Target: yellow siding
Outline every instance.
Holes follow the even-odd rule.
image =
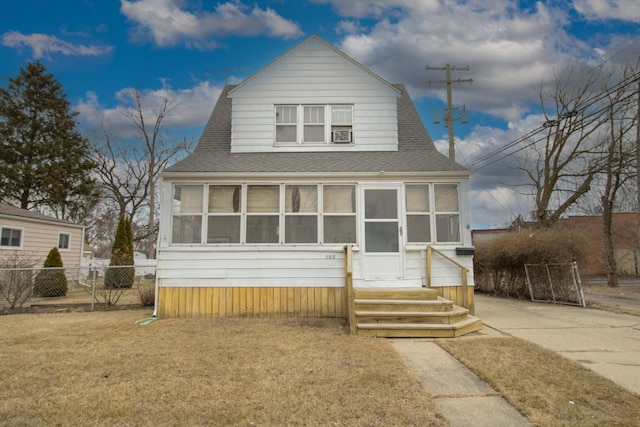
[[[183,287],[160,287],[158,298],[158,314],[159,318],[182,317],[314,317],[346,317],[346,288],[323,288],[309,287],[305,288],[277,287],[245,288],[247,287],[211,288]]]
[[[453,301],[454,304],[468,309],[470,314],[473,315],[475,314],[474,300],[474,286],[467,286],[467,306],[465,307],[464,288],[461,286],[451,286],[449,287],[433,287],[432,289],[437,290],[439,296],[449,300]]]

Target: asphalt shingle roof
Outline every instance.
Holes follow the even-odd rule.
[[[76,226],[81,227],[82,225],[73,223],[68,221],[55,218],[50,216],[44,215],[39,213],[15,207],[4,203],[0,203],[0,216],[4,216],[19,217],[19,218],[57,223],[72,226]]]
[[[468,173],[468,170],[437,151],[411,99],[403,85],[394,85],[403,92],[398,99],[398,132],[399,144],[398,151],[356,152],[352,151],[316,152],[231,153],[231,99],[226,95],[235,85],[227,85],[223,90],[206,125],[194,152],[164,171],[168,173],[214,172],[219,173],[341,173],[358,173],[383,171],[390,172],[457,172]]]

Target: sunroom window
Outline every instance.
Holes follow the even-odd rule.
[[[429,185],[425,184],[406,185],[406,200],[407,222],[407,241],[412,243],[419,242],[431,242],[431,236],[430,196]]]
[[[436,239],[437,242],[460,242],[460,237],[459,204],[458,188],[457,184],[434,184],[435,205]]]
[[[246,229],[246,243],[279,243],[279,203],[280,185],[249,185],[247,188],[247,206]]]
[[[323,242],[327,244],[336,243],[356,243],[356,222],[355,185],[323,185]]]
[[[183,244],[188,244],[201,243],[202,220],[203,206],[203,185],[175,185],[173,199],[173,220],[172,243]]]
[[[316,185],[285,185],[285,243],[318,243],[318,190]]]
[[[208,210],[207,235],[207,243],[240,243],[241,221],[241,185],[209,185]]]

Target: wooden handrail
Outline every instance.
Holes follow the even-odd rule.
[[[462,306],[465,308],[469,308],[468,297],[468,275],[469,269],[459,263],[455,260],[448,256],[442,252],[430,246],[427,246],[427,252],[426,281],[427,287],[431,288],[431,276],[432,256],[432,252],[435,252],[441,256],[446,260],[458,267],[461,271],[461,276],[463,292],[463,297]]]
[[[347,245],[344,247],[345,257],[345,285],[347,292],[347,314],[350,331],[351,334],[357,334],[357,326],[355,312],[355,300],[353,288],[353,271],[352,266],[353,254],[351,245]]]

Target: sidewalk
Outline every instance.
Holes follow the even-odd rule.
[[[476,315],[483,320],[483,329],[474,335],[479,336],[496,337],[513,336],[527,340],[574,360],[597,373],[640,395],[640,317],[627,314],[621,314],[590,308],[516,300],[475,294]],[[509,404],[494,390],[430,339],[391,339],[392,344],[448,419],[451,426],[518,426],[531,425],[528,420]],[[640,300],[628,302],[640,313]]]
[[[447,418],[451,427],[473,426],[478,427],[513,426],[532,426],[530,422],[494,390],[434,342],[428,339],[392,339],[391,343],[402,357],[407,365],[412,369],[422,385]],[[496,334],[490,330],[489,335]],[[484,334],[481,330],[478,334]]]

